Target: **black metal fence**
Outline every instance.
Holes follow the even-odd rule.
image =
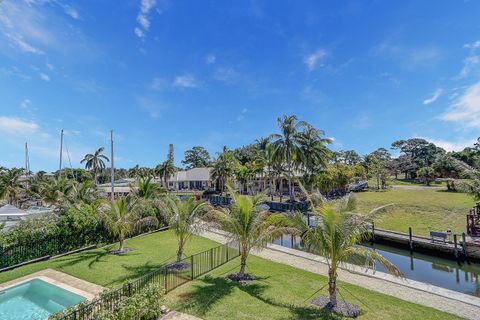
[[[233,247],[229,245],[222,245],[200,253],[191,256],[184,259],[179,264],[166,264],[160,267],[156,270],[141,277],[133,281],[126,283],[120,288],[102,295],[102,296],[85,305],[81,305],[63,317],[62,320],[86,320],[95,319],[102,311],[107,310],[112,311],[116,309],[122,300],[142,291],[146,286],[153,283],[161,285],[167,293],[185,283],[189,282],[239,256],[239,251],[237,247]],[[175,266],[183,266],[180,268]]]
[[[71,234],[69,235],[49,235],[42,238],[29,241],[23,241],[12,245],[4,246],[0,246],[0,272],[16,266],[20,264],[32,262],[42,258],[46,259],[50,257],[67,253],[72,251],[81,249],[89,246],[106,244],[115,242],[117,240],[112,236],[104,236],[100,239],[86,235],[78,234]],[[141,234],[152,232],[147,229],[130,234],[130,238]],[[153,232],[166,230],[169,227],[164,227],[153,231]]]

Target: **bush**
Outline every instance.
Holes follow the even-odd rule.
[[[115,306],[114,310],[103,310],[98,314],[84,317],[87,319],[93,319],[92,316],[97,320],[153,320],[158,318],[161,314],[161,308],[164,301],[164,290],[162,286],[158,284],[153,283],[147,285],[140,291],[130,297],[125,297]],[[76,309],[88,305],[88,301],[87,303],[82,303],[50,316],[48,320],[59,320],[71,313]],[[107,291],[101,295],[103,297],[107,297],[114,291]]]

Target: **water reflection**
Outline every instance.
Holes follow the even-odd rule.
[[[399,268],[406,278],[431,284],[452,290],[480,297],[480,286],[479,282],[480,268],[480,264],[468,263],[459,264],[455,261],[414,252],[412,255],[408,250],[377,244],[371,245],[366,243],[365,247],[375,250],[381,254]],[[276,244],[299,250],[305,250],[305,249],[299,238],[291,235],[284,235],[273,242]],[[382,271],[386,271],[381,265],[377,265],[377,270]]]

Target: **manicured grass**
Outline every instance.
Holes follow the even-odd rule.
[[[165,231],[131,239],[126,241],[126,246],[136,250],[119,255],[108,254],[110,250],[117,249],[118,244],[111,245],[103,248],[88,251],[59,258],[36,263],[15,269],[6,272],[0,273],[0,283],[5,282],[38,271],[48,268],[51,268],[94,283],[107,287],[118,287],[127,280],[136,278],[159,267],[160,265],[174,260],[176,255],[177,242],[172,231]],[[194,237],[184,250],[186,256],[206,250],[218,245],[218,243],[199,237]]]
[[[356,194],[358,202],[358,207],[360,212],[365,213],[376,207],[391,203],[395,205],[386,213],[378,214],[374,219],[377,227],[385,229],[407,232],[409,226],[413,228],[414,234],[425,235],[429,235],[429,231],[443,231],[449,229],[454,233],[460,234],[466,230],[466,215],[469,209],[473,207],[475,203],[472,197],[464,193],[449,192],[445,190],[431,189],[391,189],[387,191],[371,192],[361,192]]]
[[[242,287],[235,283],[225,279],[225,275],[239,270],[239,259],[234,260],[206,275],[171,292],[167,297],[170,306],[174,309],[209,320],[220,319],[340,319],[340,317],[329,314],[310,305],[312,298],[320,294],[326,294],[326,289],[316,292],[327,284],[327,278],[322,276],[252,256],[248,260],[248,272],[257,276],[258,280]],[[454,316],[429,308],[421,306],[345,283],[340,283],[340,293],[347,301],[361,306],[362,313],[359,319],[379,319],[383,320],[394,319],[460,319]]]
[[[307,272],[284,265],[251,256],[247,271],[256,275],[258,280],[246,286],[241,286],[226,280],[223,275],[239,270],[239,258],[234,260],[208,274],[173,291],[167,295],[168,302],[176,309],[208,319],[337,319],[337,317],[325,313],[309,305],[312,295],[326,284],[326,277]],[[127,280],[136,278],[156,268],[160,265],[175,258],[176,240],[171,230],[128,240],[125,245],[136,250],[117,256],[107,253],[118,245],[75,254],[18,268],[7,272],[0,273],[0,283],[47,268],[51,268],[106,287],[118,287]],[[361,305],[363,310],[362,319],[457,319],[457,318],[430,308],[417,305],[351,285],[341,283],[341,293],[348,301]],[[186,249],[186,255],[206,250],[219,244],[204,238],[194,237]]]

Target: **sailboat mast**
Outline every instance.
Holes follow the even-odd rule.
[[[26,182],[26,186],[27,192],[29,189],[29,180],[28,182],[30,172],[29,163],[28,146],[27,141],[25,144],[25,170]]]
[[[113,130],[111,130],[111,199],[113,202],[114,198],[114,178],[115,180],[114,173],[114,149],[113,134]]]
[[[64,131],[65,130],[61,129],[61,136],[60,151],[60,155],[59,172],[59,180],[61,177],[62,163],[63,149],[63,145]]]

